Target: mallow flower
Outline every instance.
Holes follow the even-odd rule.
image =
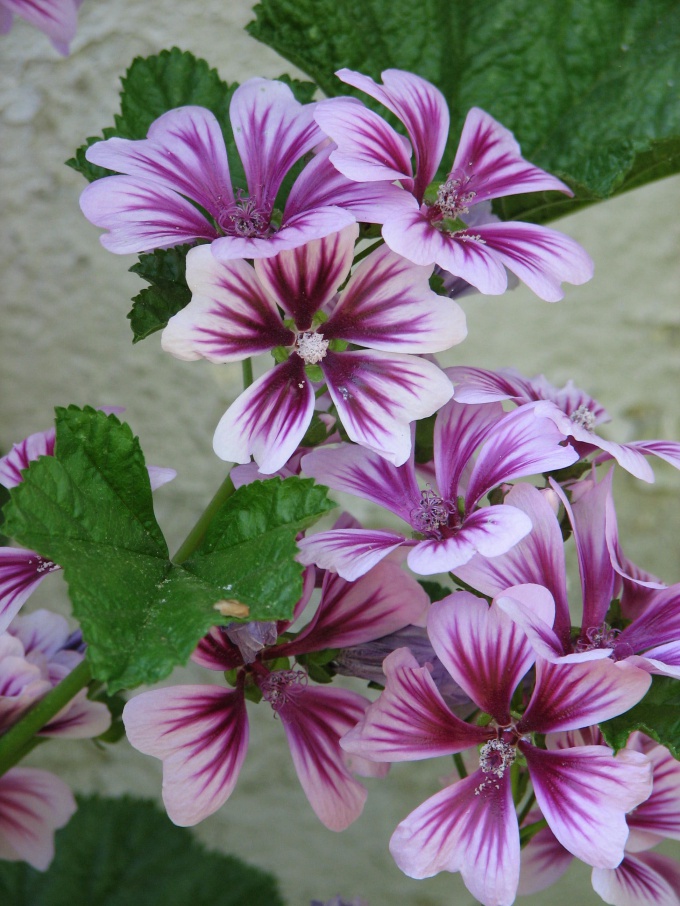
[[[64,56],[69,55],[69,46],[75,35],[77,24],[77,16],[82,0],[0,0],[0,34],[7,34],[12,27],[14,15],[30,23],[46,34],[55,49]]]
[[[382,229],[383,238],[392,250],[420,265],[434,264],[489,294],[501,294],[507,287],[506,267],[547,302],[563,298],[562,280],[578,285],[592,278],[593,264],[586,252],[571,238],[550,228],[522,222],[498,222],[476,215],[475,206],[496,198],[519,193],[553,190],[574,194],[562,181],[524,160],[513,134],[480,108],[472,108],[467,116],[456,155],[446,180],[432,191],[430,185],[438,170],[448,137],[449,113],[442,93],[418,75],[394,69],[384,70],[381,85],[369,77],[344,68],[336,73],[340,79],[383,104],[406,128],[408,141],[381,117],[353,98],[333,98],[320,102],[314,115],[322,130],[338,145],[329,158],[344,176],[362,182],[398,180],[403,189],[398,210],[391,212]]]
[[[248,387],[224,414],[215,431],[214,450],[222,459],[238,463],[248,463],[251,453],[265,475],[279,470],[296,451],[314,414],[317,382],[323,381],[349,438],[399,466],[408,458],[411,448],[410,422],[431,415],[452,396],[452,386],[439,366],[413,353],[434,353],[461,342],[466,335],[465,316],[455,301],[443,299],[430,289],[428,279],[433,269],[412,264],[381,245],[359,264],[340,293],[336,293],[350,273],[359,226],[352,224],[342,231],[251,264],[244,261],[220,262],[205,245],[191,250],[187,258],[187,281],[193,293],[190,303],[170,320],[162,335],[162,347],[182,360],[205,358],[216,363],[237,361],[272,349],[278,364]]]

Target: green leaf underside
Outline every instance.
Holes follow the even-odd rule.
[[[607,743],[616,751],[626,746],[629,735],[637,729],[651,737],[661,744],[667,747],[676,759],[680,759],[680,683],[673,677],[653,676],[651,686],[645,697],[629,711],[599,725]]]
[[[562,178],[575,192],[574,200],[557,193],[532,193],[497,202],[494,207],[501,216],[545,223],[584,206],[680,170],[680,6],[673,0],[547,0],[539,5],[529,0],[492,0],[480,5],[459,0],[350,0],[340,4],[333,0],[263,0],[255,8],[256,20],[246,27],[250,34],[267,44],[311,76],[329,96],[353,93],[384,114],[384,108],[338,80],[333,73],[344,66],[379,79],[382,70],[393,67],[415,72],[437,85],[447,98],[452,116],[451,134],[437,180],[443,182],[452,164],[465,116],[473,105],[483,108],[514,132],[527,159]]]
[[[169,674],[176,664],[185,663],[201,637],[215,624],[229,622],[215,610],[215,604],[226,599],[238,601],[250,607],[250,620],[289,619],[302,590],[302,567],[293,561],[296,534],[329,509],[325,488],[302,479],[273,479],[241,488],[222,506],[197,552],[181,566],[170,562],[167,546],[155,518],[148,476],[139,444],[127,425],[94,409],[57,409],[57,444],[55,457],[43,457],[30,465],[21,484],[14,489],[6,509],[7,532],[20,543],[63,566],[75,615],[81,624],[94,677],[107,683],[110,694],[143,683],[154,683]]]
[[[9,906],[183,906],[244,906],[284,906],[273,876],[234,857],[207,851],[186,828],[175,827],[153,803],[126,797],[115,799],[79,796],[79,809],[66,827],[56,833],[56,857],[46,872],[36,871],[24,863],[0,862],[0,901]]]

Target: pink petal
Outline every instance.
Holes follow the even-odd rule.
[[[193,205],[171,189],[136,177],[112,176],[91,183],[80,196],[80,205],[84,215],[92,224],[110,230],[100,237],[101,244],[110,251],[119,254],[145,252],[155,248],[164,248],[194,241],[199,238],[213,240],[219,235],[218,231]]]
[[[177,471],[171,468],[148,465],[147,470],[149,477],[151,489],[153,491],[163,486],[173,480],[177,475]]]
[[[431,415],[451,397],[454,389],[440,368],[428,361],[404,354],[369,350],[327,354],[321,365],[329,391],[343,425],[350,439],[381,455],[397,466],[406,462],[411,452],[411,422]]]
[[[305,373],[303,360],[294,352],[286,362],[278,365],[257,380],[240,395],[223,416],[216,429],[213,441],[214,452],[223,460],[241,463],[248,462],[252,452],[261,472],[270,474],[282,468],[295,451],[302,439],[312,417],[315,399],[313,386]]]
[[[534,836],[522,851],[518,894],[522,896],[532,894],[545,889],[555,883],[565,872],[573,860],[573,856],[559,843],[549,827],[545,827]],[[524,826],[539,820],[543,817],[537,809],[529,814]]]
[[[261,284],[272,298],[295,323],[299,331],[309,330],[315,313],[328,304],[349,273],[353,260],[355,243],[359,234],[359,228],[355,223],[322,239],[314,240],[292,250],[285,250],[272,258],[262,259],[255,261],[255,271]],[[325,333],[324,324],[320,329]]]
[[[82,689],[63,710],[44,727],[39,732],[39,736],[75,739],[86,739],[96,737],[109,730],[111,722],[111,714],[107,706],[103,703],[89,700],[87,696],[87,689]],[[58,679],[63,678],[71,671],[62,669]]]
[[[379,101],[400,119],[406,127],[414,149],[416,160],[416,179],[413,191],[419,201],[435,175],[443,154],[449,131],[449,112],[444,97],[435,86],[415,74],[395,69],[389,69],[382,72],[383,86],[377,84],[367,76],[343,68],[336,73],[341,80],[365,92]]]
[[[194,825],[221,807],[233,791],[246,753],[248,742],[248,723],[242,690],[227,691],[217,686],[196,685],[163,688],[143,693],[130,700],[124,708],[123,718],[129,742],[140,751],[163,760],[163,798],[170,820],[181,826]]]
[[[626,854],[620,865],[614,869],[594,868],[592,874],[592,883],[594,891],[607,903],[619,906],[680,906],[680,867],[675,860],[657,853],[642,853],[635,856]]]
[[[90,162],[128,176],[141,178],[142,184],[152,183],[164,189],[170,189],[196,202],[217,220],[224,210],[235,202],[222,130],[214,114],[206,108],[195,106],[185,106],[168,111],[153,122],[149,128],[146,140],[135,141],[119,138],[113,138],[93,144],[86,152],[86,157]]]
[[[594,266],[591,258],[579,244],[563,233],[545,227],[518,222],[487,223],[474,229],[491,253],[497,255],[501,262],[541,298],[550,302],[559,301],[564,295],[561,285],[562,281],[577,285],[583,284],[592,278]]]
[[[296,560],[305,565],[315,564],[321,568],[335,571],[346,580],[353,581],[365,574],[390,553],[406,543],[403,536],[388,532],[357,529],[323,531],[298,541],[299,553]]]
[[[460,591],[432,604],[428,618],[428,634],[437,655],[451,676],[483,711],[490,714],[501,724],[510,724],[510,701],[516,687],[534,662],[535,655],[524,634],[507,616],[495,606],[467,592]]]
[[[398,133],[378,115],[353,98],[344,97],[326,100],[319,103],[314,117],[320,127],[334,142],[337,147],[330,155],[330,159],[339,172],[348,178],[360,182],[406,180],[411,184],[412,171],[411,162],[411,146],[407,139]]]
[[[652,763],[653,775],[653,790],[649,798],[628,815],[630,834],[626,847],[628,852],[638,852],[652,847],[666,838],[680,839],[680,812],[677,805],[680,800],[680,764],[664,746],[652,744],[641,749]],[[648,744],[652,741],[643,737]]]
[[[360,447],[344,444],[334,449],[319,448],[306,455],[301,462],[303,472],[334,489],[361,497],[390,510],[410,524],[412,511],[420,503],[420,492],[416,479],[414,465],[412,460],[398,467],[394,466],[383,457]]]
[[[464,472],[469,465],[472,455],[504,413],[501,404],[488,404],[480,406],[462,406],[454,397],[437,415],[434,432],[434,461],[438,488],[445,499],[454,501],[463,492],[460,486]]]
[[[429,606],[429,598],[420,585],[393,560],[383,560],[355,582],[350,583],[336,574],[327,572],[324,576],[320,603],[311,621],[292,642],[277,648],[280,657],[309,651],[318,651],[327,648],[346,648],[382,637],[421,620]]]
[[[640,652],[645,649],[668,645],[676,644],[680,638],[680,583],[664,589],[660,589],[650,596],[648,605],[643,612],[635,617],[618,638],[616,642],[629,645],[633,651]],[[648,650],[647,656],[655,656]]]
[[[35,26],[48,36],[57,50],[63,55],[67,55],[70,51],[68,46],[75,36],[77,24],[77,17],[78,3],[73,0],[3,0],[3,5],[9,12],[17,15],[26,21]]]
[[[285,730],[298,777],[311,806],[324,825],[334,831],[343,830],[360,816],[367,794],[365,788],[352,777],[345,763],[340,744],[340,738],[360,720],[368,702],[356,693],[336,688],[320,687],[298,687],[296,695],[291,695],[277,711]]]
[[[651,683],[651,676],[624,661],[616,663],[608,659],[591,660],[580,663],[556,664],[538,658],[536,665],[536,687],[528,707],[518,725],[522,732],[537,731],[542,733],[581,728],[604,721],[627,711],[645,695]]]
[[[36,588],[50,572],[61,569],[56,564],[27,549],[8,547],[1,547],[0,552],[0,632],[5,631],[22,606]]]
[[[204,245],[190,250],[187,259],[187,281],[193,294],[190,303],[170,319],[162,334],[161,345],[164,350],[185,361],[195,360],[202,357],[214,363],[237,361],[279,346],[290,346],[294,340],[294,333],[284,326],[275,303],[263,289],[252,266],[244,261],[218,262],[212,254],[209,246]]]
[[[53,456],[54,452],[56,432],[54,428],[47,431],[34,433],[12,447],[9,453],[0,458],[0,484],[9,489],[18,485],[23,479],[22,473],[32,462],[41,456]]]
[[[54,855],[54,832],[67,824],[77,807],[73,795],[64,782],[50,773],[32,768],[14,767],[0,778],[0,859],[27,862],[33,867],[41,871],[46,870]]]
[[[462,341],[467,334],[464,311],[454,302],[442,303],[442,298],[430,290],[429,281],[431,269],[412,264],[383,245],[370,254],[355,270],[323,330],[325,338],[338,338],[375,349],[411,353],[432,353],[442,351]]]
[[[454,754],[488,739],[488,731],[462,721],[450,711],[437,688],[427,667],[420,667],[408,648],[398,648],[384,659],[383,668],[386,678],[385,689],[374,703],[370,705],[359,724],[343,738],[342,745],[347,751],[375,761],[401,762]]]
[[[514,902],[518,883],[520,857],[518,828],[508,775],[490,782],[480,770],[431,797],[399,824],[390,841],[390,850],[397,864],[411,878],[427,878],[441,871],[460,871],[468,889],[484,906],[509,906]]]
[[[214,626],[210,631],[199,643],[191,656],[192,661],[207,669],[216,670],[223,672],[242,666],[244,662],[242,655],[238,648],[230,639],[226,632],[225,627]]]
[[[468,112],[451,173],[466,178],[465,191],[474,191],[474,204],[498,197],[527,192],[558,190],[572,197],[573,193],[562,181],[522,159],[519,145],[511,132],[482,109],[474,107]]]
[[[652,788],[651,763],[640,753],[623,748],[615,758],[605,746],[587,746],[556,751],[541,750],[527,743],[520,743],[520,748],[527,760],[538,804],[559,842],[571,853],[586,863],[599,868],[615,868],[623,858],[628,832],[626,814],[646,799]]]

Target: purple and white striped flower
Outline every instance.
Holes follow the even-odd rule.
[[[484,906],[508,906],[515,900],[519,876],[520,848],[518,821],[512,795],[511,768],[520,755],[525,759],[536,800],[557,839],[571,853],[597,868],[614,868],[621,862],[628,833],[625,814],[645,800],[651,792],[651,764],[643,753],[623,749],[615,758],[608,746],[590,745],[551,751],[538,746],[533,736],[585,727],[624,712],[640,700],[649,687],[650,678],[634,666],[606,661],[556,665],[537,657],[522,631],[497,606],[466,592],[458,592],[432,605],[428,618],[428,632],[435,652],[455,681],[492,720],[484,727],[463,722],[447,708],[426,667],[421,667],[407,649],[398,649],[385,660],[386,688],[377,701],[368,708],[362,721],[341,742],[350,753],[381,762],[420,760],[480,746],[478,769],[430,798],[398,825],[389,847],[399,867],[412,878],[426,878],[443,870],[460,871],[469,890]],[[515,690],[531,667],[535,666],[535,688],[520,717],[511,705]]]
[[[565,435],[571,437],[582,457],[589,455],[598,448],[605,453],[594,460],[597,464],[613,458],[624,469],[640,479],[650,483],[654,481],[654,475],[645,457],[655,455],[680,469],[680,443],[663,440],[648,440],[618,443],[604,439],[595,432],[596,426],[611,420],[605,409],[594,399],[569,381],[563,388],[554,387],[542,374],[529,380],[513,369],[488,370],[465,366],[455,366],[445,370],[456,387],[456,399],[462,403],[480,403],[512,399],[518,406],[531,401],[548,400],[556,404],[551,416]]]
[[[199,645],[192,659],[206,668],[219,671],[235,671],[235,690],[227,690],[215,685],[177,686],[145,692],[128,702],[122,714],[130,743],[141,751],[163,760],[163,797],[170,819],[180,825],[194,825],[218,809],[231,796],[248,748],[248,723],[245,704],[247,689],[260,695],[269,703],[283,725],[298,777],[310,804],[321,821],[332,830],[342,830],[360,816],[367,792],[350,771],[367,776],[383,776],[386,768],[349,756],[340,749],[339,739],[359,721],[369,703],[363,696],[351,691],[309,684],[306,669],[276,666],[272,671],[268,662],[354,644],[380,636],[421,619],[429,599],[414,579],[404,574],[396,562],[384,562],[357,583],[351,584],[328,572],[324,577],[320,605],[309,623],[296,637],[288,633],[289,623],[251,623],[213,629]],[[314,586],[314,569],[307,572],[305,593],[295,609],[294,620],[302,614]]]
[[[460,405],[453,399],[438,413],[434,431],[434,470],[437,484],[421,490],[418,484],[413,456],[404,465],[396,467],[366,450],[344,446],[335,449],[319,448],[302,459],[303,472],[336,490],[360,496],[392,511],[408,524],[417,537],[409,538],[395,532],[360,529],[330,530],[300,540],[300,561],[334,569],[347,579],[355,579],[390,552],[403,545],[409,548],[407,563],[417,574],[428,575],[457,569],[478,553],[485,557],[496,557],[509,549],[531,530],[531,522],[524,512],[509,505],[477,506],[489,490],[514,479],[571,465],[578,457],[572,447],[562,445],[565,438],[542,412],[543,403],[531,404],[506,414],[498,403],[473,407]]]
[[[383,85],[359,73],[342,68],[337,77],[380,102],[405,125],[408,141],[379,116],[352,98],[335,98],[320,102],[314,117],[338,147],[329,158],[346,177],[362,182],[398,180],[403,188],[400,207],[384,223],[382,235],[392,250],[420,265],[435,264],[488,294],[500,294],[507,288],[507,267],[543,299],[554,302],[563,297],[562,281],[579,284],[591,279],[594,265],[584,250],[571,238],[545,227],[519,222],[478,222],[473,206],[499,197],[526,192],[553,190],[574,194],[564,183],[523,159],[514,135],[481,109],[473,108],[468,114],[453,165],[445,181],[431,194],[430,184],[435,177],[447,142],[450,116],[443,96],[431,83],[411,73],[393,69],[382,72]]]
[[[381,246],[360,263],[339,295],[335,292],[349,274],[359,227],[352,225],[338,233],[254,263],[217,261],[207,246],[191,250],[187,259],[187,280],[194,294],[188,306],[171,318],[162,335],[162,347],[180,359],[193,360],[203,357],[215,363],[238,361],[268,350],[277,350],[283,360],[244,391],[220,420],[213,440],[216,454],[226,460],[246,464],[252,455],[265,475],[279,470],[298,448],[315,408],[315,388],[307,366],[318,366],[348,437],[398,465],[407,460],[411,447],[410,422],[432,414],[452,396],[451,384],[438,366],[411,353],[435,353],[462,341],[466,334],[464,313],[455,302],[443,300],[429,289],[430,268],[418,267]],[[350,343],[369,348],[346,349]]]
[[[115,137],[92,145],[85,154],[89,161],[122,174],[103,178],[91,184],[81,195],[81,208],[89,221],[110,231],[101,237],[102,244],[113,253],[139,252],[203,240],[212,242],[212,252],[222,260],[268,257],[337,231],[358,219],[379,222],[390,213],[398,189],[390,186],[361,186],[341,176],[328,160],[330,148],[320,148],[325,138],[313,119],[314,104],[302,105],[295,99],[290,88],[282,82],[253,77],[235,90],[230,105],[230,119],[248,190],[234,187],[221,127],[212,112],[199,106],[185,106],[166,112],[151,125],[146,139],[134,141]],[[287,173],[307,154],[318,151],[298,176],[280,213],[278,195]]]
[[[35,26],[45,34],[59,53],[65,56],[69,54],[69,45],[75,36],[77,25],[77,16],[82,0],[0,0],[0,35],[10,32],[15,15]]]

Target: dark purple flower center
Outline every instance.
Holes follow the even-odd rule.
[[[226,235],[248,238],[267,238],[271,233],[271,211],[259,206],[256,201],[239,190],[235,202],[220,212],[217,219],[220,226]]]
[[[435,206],[444,218],[455,219],[469,212],[469,205],[474,202],[477,193],[467,188],[472,178],[461,171],[452,171],[446,181],[438,187]]]
[[[411,510],[410,514],[412,527],[428,538],[440,540],[445,537],[451,536],[460,526],[459,515],[455,504],[445,500],[429,488],[421,491],[421,496],[419,504]]]
[[[307,674],[299,670],[281,670],[272,672],[264,676],[257,676],[257,682],[264,698],[272,707],[274,711],[279,711],[298,694],[307,683]]]
[[[597,649],[614,649],[617,645],[617,638],[620,634],[621,630],[611,627],[604,621],[601,625],[594,627],[589,627],[575,645],[576,650],[580,652]]]

